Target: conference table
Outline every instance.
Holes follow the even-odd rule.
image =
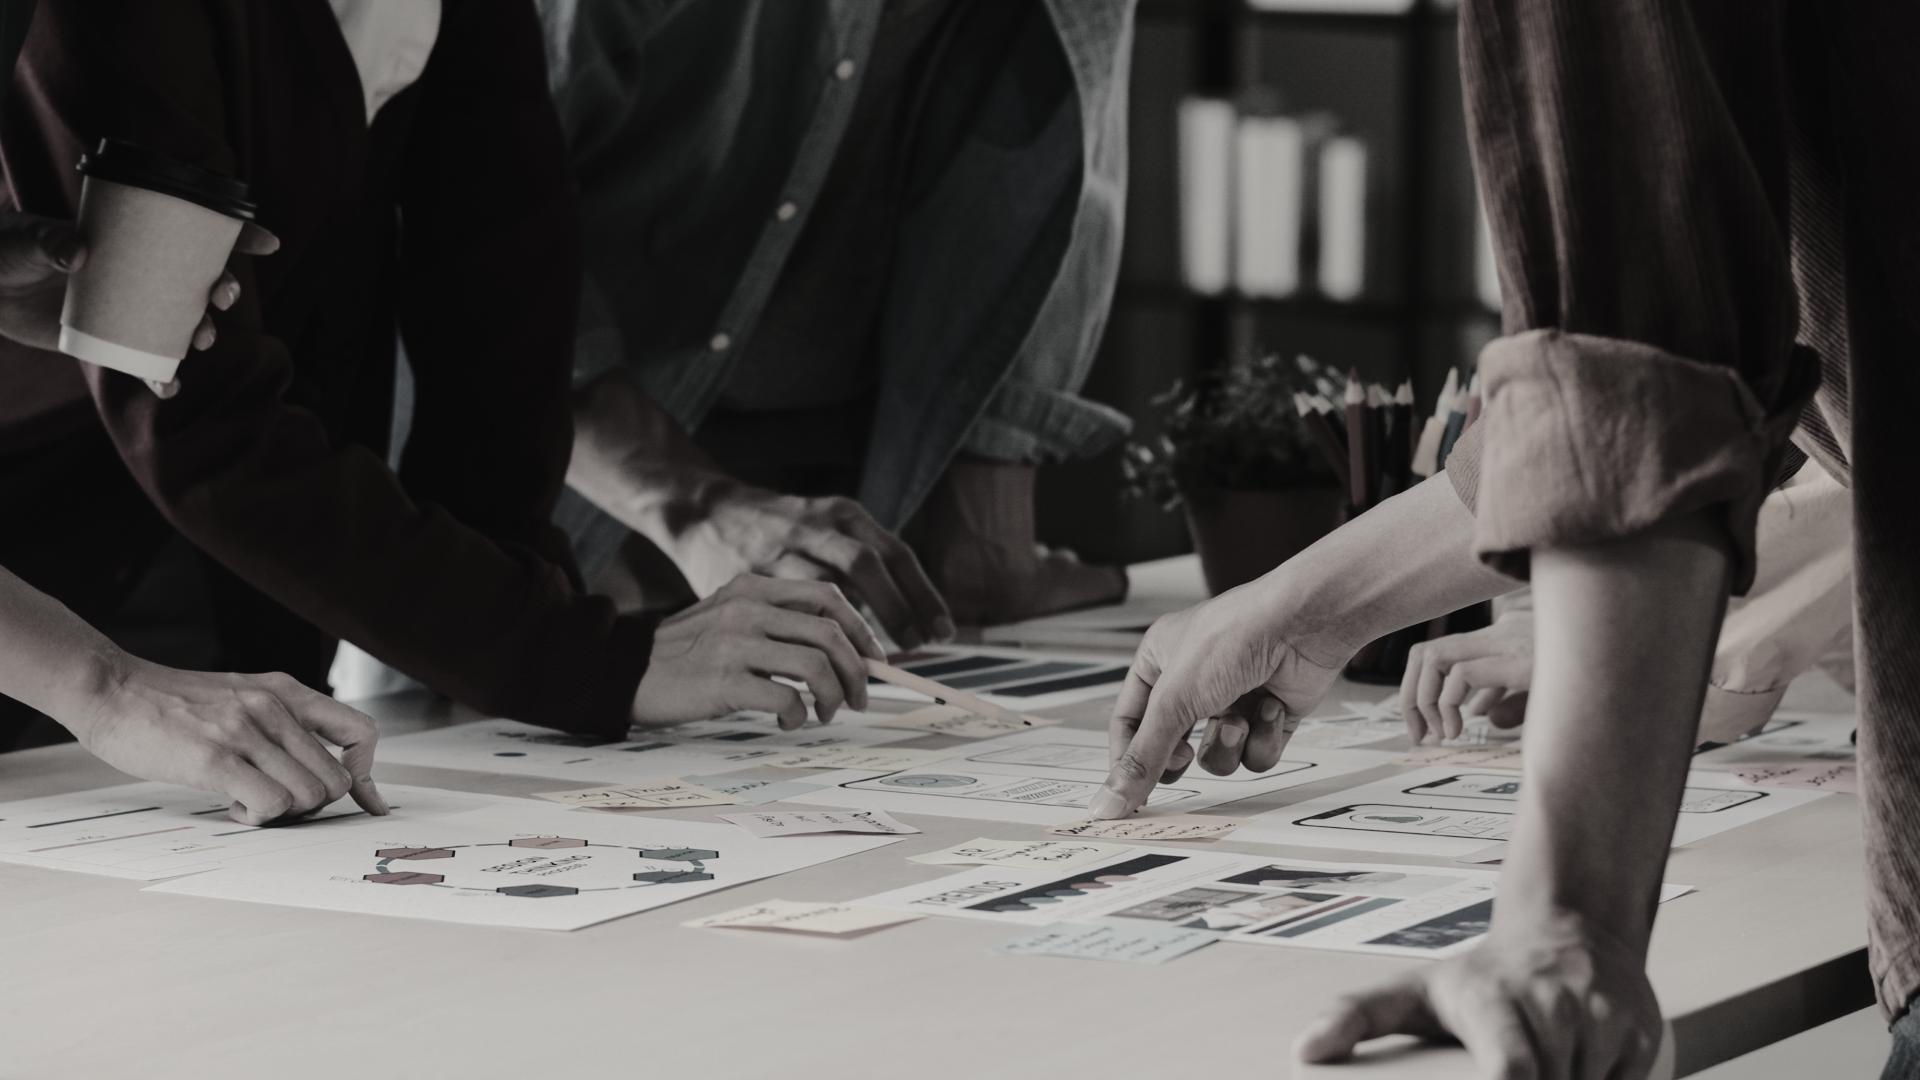
[[[989,948],[1010,935],[1007,926],[935,917],[837,940],[773,932],[687,929],[682,922],[765,900],[846,901],[953,872],[904,858],[983,836],[1039,839],[1041,827],[900,813],[923,832],[886,847],[567,933],[495,928],[143,893],[143,882],[0,863],[0,1080],[367,1076],[555,1080],[574,1075],[806,1078],[1304,1077],[1360,1080],[1473,1076],[1462,1050],[1394,1038],[1367,1045],[1354,1063],[1296,1066],[1289,1044],[1333,998],[1412,970],[1423,961],[1338,952],[1217,945],[1157,966],[1005,955]],[[1681,1077],[1870,1004],[1857,800],[1836,794],[1674,850],[1664,879],[1696,890],[1661,907],[1650,959],[1651,976],[1671,1027],[1670,1074]],[[131,780],[70,744],[0,756],[0,797],[9,800],[113,786]],[[1053,647],[1077,626],[1108,636],[1201,596],[1191,559],[1142,568],[1131,608],[1033,631]],[[510,796],[552,789],[549,779],[379,763],[376,780]],[[419,692],[359,702],[391,736],[480,719],[477,713]],[[1206,849],[1331,861],[1449,865],[1442,859],[1234,842],[1229,836]],[[1229,816],[1289,805],[1404,770],[1389,765],[1212,809]],[[1835,688],[1809,681],[1789,703],[1836,712],[1851,706]],[[1072,727],[1103,728],[1109,702],[1093,701],[1049,711]],[[1379,699],[1386,688],[1340,684],[1327,700]],[[891,746],[941,749],[961,741],[931,734]],[[712,822],[714,808],[652,812]],[[793,771],[746,769],[739,776],[794,779]]]

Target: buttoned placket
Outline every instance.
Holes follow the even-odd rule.
[[[705,352],[674,389],[673,412],[696,426],[723,390],[743,345],[755,326],[807,219],[807,211],[817,200],[852,115],[861,80],[857,78],[872,47],[880,16],[880,4],[847,4],[840,28],[841,58],[829,68],[820,99],[768,221],[712,333]]]

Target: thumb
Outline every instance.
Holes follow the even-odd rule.
[[[84,263],[85,248],[72,222],[28,214],[13,214],[0,217],[0,285],[16,288],[33,287],[69,273]]]
[[[1343,998],[1305,1030],[1296,1040],[1294,1047],[1298,1059],[1311,1063],[1328,1063],[1348,1058],[1359,1043],[1391,1034],[1410,1034],[1429,1038],[1446,1036],[1446,1032],[1434,1014],[1422,983],[1409,980]]]

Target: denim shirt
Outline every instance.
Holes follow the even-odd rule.
[[[539,0],[555,100],[568,138],[582,211],[586,277],[575,377],[579,385],[621,369],[690,431],[717,401],[824,184],[855,102],[882,8],[869,0]],[[960,449],[1023,463],[1097,452],[1131,429],[1124,414],[1078,397],[1103,329],[1118,270],[1126,176],[1125,122],[1133,0],[1046,0],[1047,23],[1070,70],[1072,89],[1047,116],[1025,115],[1035,81],[1030,42],[1016,41],[1007,56],[970,56],[963,32],[939,58],[911,161],[889,292],[877,331],[880,390],[859,499],[884,527],[902,527]],[[579,541],[595,530],[615,543],[626,534],[574,496],[559,515]],[[942,94],[971,80],[971,98],[942,110]],[[606,553],[582,551],[583,569],[591,575]]]

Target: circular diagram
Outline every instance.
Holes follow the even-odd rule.
[[[523,898],[552,898],[594,892],[710,881],[715,878],[705,864],[720,857],[717,850],[681,847],[649,848],[602,844],[575,838],[555,836],[525,836],[494,843],[432,847],[395,847],[376,849],[374,871],[361,879],[377,885],[422,886]],[[635,862],[626,862],[623,852],[635,852]],[[463,852],[471,857],[451,863],[443,860],[459,860]]]
[[[974,778],[956,775],[924,773],[894,776],[881,779],[879,783],[885,785],[921,789],[930,789],[964,787],[971,786],[980,782]]]

